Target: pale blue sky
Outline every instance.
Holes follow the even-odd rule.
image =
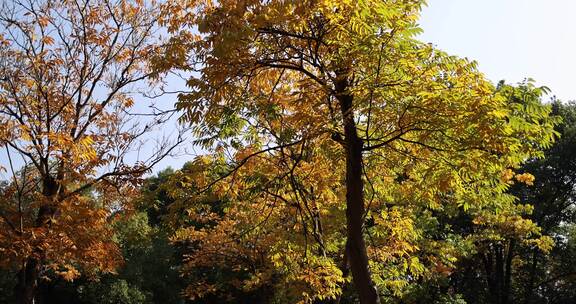
[[[504,78],[507,82],[514,83],[528,77],[534,78],[539,85],[545,85],[552,89],[552,94],[564,101],[576,99],[576,25],[574,21],[576,12],[576,0],[428,0],[428,7],[424,8],[420,24],[424,31],[420,39],[434,44],[441,49],[450,53],[478,61],[480,70],[486,74],[493,82]]]

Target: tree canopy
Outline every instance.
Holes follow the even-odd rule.
[[[550,91],[529,79],[516,85],[491,83],[478,69],[476,62],[451,55],[416,39],[419,16],[425,1],[237,0],[133,1],[126,0],[58,1],[30,0],[3,4],[0,10],[0,142],[5,150],[7,179],[0,186],[0,265],[15,278],[13,300],[26,304],[38,301],[68,303],[521,303],[559,303],[573,299],[570,258],[574,255],[572,152],[575,105],[543,101]],[[146,173],[179,146],[195,146],[203,150],[180,169],[163,171],[153,178]],[[149,104],[151,96],[174,96],[164,87],[178,76],[186,78],[186,87],[176,88],[175,110],[161,111]],[[179,113],[181,125],[190,129],[193,141],[185,141],[182,132],[171,138],[154,138],[154,129],[166,127],[172,114]],[[136,94],[151,89],[166,89],[158,94]]]
[[[451,56],[413,39],[418,30],[416,22],[423,1],[383,2],[361,1],[221,1],[192,1],[188,3],[167,3],[167,20],[163,21],[174,34],[162,68],[173,67],[199,72],[188,80],[192,93],[180,95],[178,107],[185,111],[182,120],[194,124],[199,143],[215,150],[231,167],[227,172],[206,183],[205,188],[229,180],[221,191],[244,203],[234,205],[216,227],[187,230],[187,237],[223,246],[222,235],[233,236],[238,222],[254,226],[254,211],[260,207],[261,223],[268,223],[277,211],[290,235],[303,234],[301,240],[286,244],[288,237],[277,237],[283,249],[274,252],[269,231],[256,238],[263,248],[272,248],[268,260],[276,267],[295,270],[297,274],[287,274],[285,280],[304,281],[310,290],[301,293],[304,300],[338,298],[349,269],[361,303],[379,303],[379,292],[397,294],[407,278],[423,276],[426,261],[413,255],[420,250],[415,241],[421,237],[413,216],[435,218],[431,213],[462,209],[470,214],[477,225],[492,225],[493,221],[518,222],[520,233],[528,234],[533,228],[531,223],[521,218],[524,207],[515,205],[513,196],[505,192],[512,180],[531,182],[532,175],[515,175],[514,170],[525,160],[542,155],[539,149],[548,147],[553,140],[555,120],[546,118],[551,110],[527,99],[515,100],[506,97],[506,88],[497,91],[476,69],[475,63]],[[246,255],[244,246],[259,247],[251,242],[239,242],[240,248],[203,249],[198,252],[204,258],[208,249],[218,256],[227,249],[232,249],[234,257]],[[199,284],[189,292],[193,298],[213,289]],[[258,229],[242,228],[239,237],[247,237],[265,228],[258,225]],[[293,260],[302,261],[301,267],[288,267]],[[331,218],[345,219],[346,228],[342,230],[340,222]],[[198,262],[193,254],[187,261],[195,266]],[[319,288],[317,280],[326,282],[327,290]],[[252,274],[259,282],[260,271],[254,270]],[[510,214],[504,218],[498,213],[503,210]],[[183,49],[191,55],[182,56]]]
[[[140,178],[170,151],[180,138],[160,144],[156,150],[146,152],[147,157],[131,163],[126,156],[142,147],[140,140],[161,118],[147,122],[138,122],[130,113],[134,101],[130,91],[133,85],[148,79],[154,74],[147,58],[156,52],[154,26],[158,8],[140,2],[104,1],[24,1],[4,2],[0,8],[0,143],[5,149],[7,164],[1,164],[11,175],[8,184],[2,189],[0,210],[2,229],[0,233],[1,265],[18,269],[18,300],[23,303],[32,303],[39,278],[53,273],[71,281],[80,275],[80,267],[88,276],[103,272],[113,272],[121,263],[121,254],[110,239],[112,232],[108,219],[115,206],[122,206],[136,189]],[[15,166],[18,162],[23,165],[21,169]]]

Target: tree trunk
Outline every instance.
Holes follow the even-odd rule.
[[[362,155],[363,143],[358,135],[353,110],[353,97],[346,93],[347,84],[347,80],[340,80],[336,85],[337,96],[343,117],[346,152],[346,206],[347,234],[346,251],[354,285],[362,304],[373,304],[380,303],[379,295],[370,275],[368,259],[363,233],[363,219],[365,211],[362,174],[363,170],[362,163]]]
[[[16,297],[19,304],[30,304],[34,303],[37,287],[39,272],[39,264],[36,259],[32,258],[28,258],[28,259],[21,269],[18,274],[18,283],[16,286]]]
[[[505,304],[502,301],[503,290],[504,270],[504,264],[503,249],[501,244],[495,244],[495,274],[496,288],[495,292],[496,300],[495,304]]]
[[[43,253],[37,248],[33,251],[33,256],[30,256],[23,265],[18,274],[18,282],[16,286],[16,297],[19,304],[32,304],[37,303],[36,298],[38,288],[40,272],[42,264],[42,257]],[[48,226],[50,218],[54,216],[56,212],[56,206],[53,205],[53,198],[58,195],[59,189],[58,183],[52,177],[48,176],[43,180],[43,189],[42,194],[47,201],[39,209],[35,224],[36,228]]]
[[[486,274],[486,278],[488,285],[488,292],[491,303],[498,304],[508,304],[510,301],[512,277],[512,262],[514,254],[515,242],[514,240],[510,240],[507,246],[500,244],[494,244],[483,254],[483,258]]]
[[[524,298],[524,304],[530,304],[532,301],[533,290],[534,288],[537,268],[538,260],[537,256],[538,254],[538,249],[533,249],[531,260],[531,262],[528,282],[525,287]]]
[[[487,286],[488,295],[490,300],[492,304],[498,304],[497,281],[496,283],[495,274],[494,263],[492,253],[492,248],[490,248],[486,250],[486,252],[481,254],[485,269]]]
[[[507,254],[505,264],[503,293],[502,294],[502,303],[505,304],[509,303],[510,299],[511,292],[512,274],[512,265],[514,254],[515,244],[515,240],[513,239],[509,241],[508,246]]]

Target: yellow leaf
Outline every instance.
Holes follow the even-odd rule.
[[[49,22],[49,18],[45,17],[46,16],[42,16],[38,18],[38,23],[41,27],[45,27],[48,26]]]
[[[54,39],[52,37],[48,36],[44,36],[42,39],[42,42],[46,44],[46,45],[50,45],[54,44]]]

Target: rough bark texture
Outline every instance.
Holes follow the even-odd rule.
[[[353,96],[346,93],[346,89],[347,85],[346,80],[341,80],[336,86],[341,110],[343,117],[346,152],[346,206],[347,234],[346,251],[354,285],[362,304],[371,304],[380,303],[379,295],[370,275],[368,259],[363,233],[363,217],[365,213],[362,172],[362,155],[363,143],[358,135],[353,112]]]

